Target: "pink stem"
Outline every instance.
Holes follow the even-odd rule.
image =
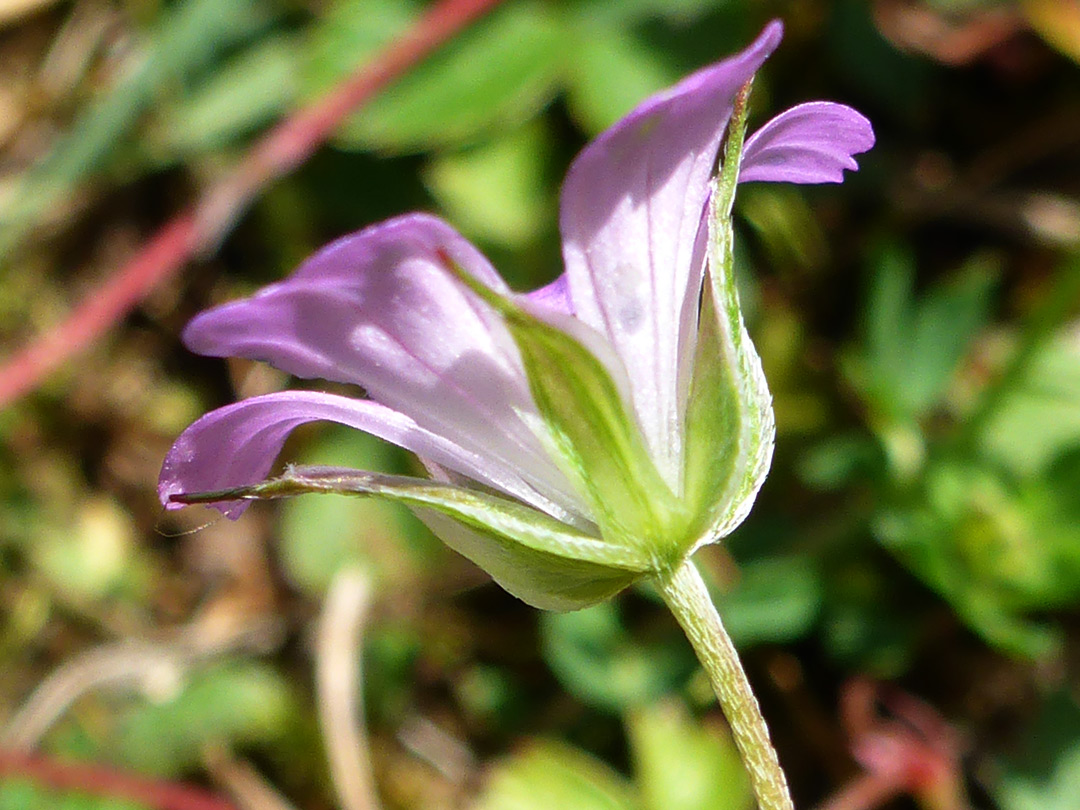
[[[186,785],[149,779],[93,765],[62,763],[47,758],[24,753],[0,750],[0,776],[28,779],[54,790],[71,791],[106,798],[122,799],[142,804],[154,810],[238,810],[234,804],[207,791]]]
[[[440,0],[403,36],[319,100],[279,124],[257,143],[232,173],[208,192],[194,210],[182,213],[167,223],[130,261],[80,303],[64,321],[10,357],[0,369],[0,408],[36,388],[50,372],[84,349],[134,308],[151,290],[178,271],[192,256],[217,242],[248,202],[268,183],[302,164],[334,131],[341,120],[484,13],[498,5],[501,0]]]

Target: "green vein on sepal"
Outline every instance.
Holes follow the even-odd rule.
[[[187,504],[204,503],[208,504],[234,500],[268,500],[310,493],[338,494],[378,497],[400,502],[409,507],[434,510],[470,528],[484,533],[500,541],[510,551],[515,545],[573,562],[583,562],[632,573],[640,573],[650,570],[649,558],[632,548],[609,543],[571,527],[527,505],[490,493],[425,479],[363,471],[333,468],[289,467],[282,476],[254,484],[222,490],[174,495],[171,501]]]
[[[657,470],[634,418],[630,415],[614,380],[599,359],[571,334],[525,310],[521,305],[481,284],[445,256],[446,263],[470,289],[502,316],[519,349],[534,399],[567,471],[586,495],[605,540],[646,549],[654,556],[678,551],[685,533],[685,511]]]
[[[702,297],[699,331],[687,410],[684,473],[685,496],[694,514],[706,517],[695,529],[700,543],[716,541],[729,533],[744,519],[766,475],[771,457],[775,428],[771,400],[759,358],[745,329],[734,277],[733,239],[729,200],[722,188],[714,186],[710,204],[709,262]],[[737,164],[739,154],[729,150],[726,160]]]

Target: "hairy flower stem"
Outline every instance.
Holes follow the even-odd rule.
[[[728,722],[748,773],[760,810],[794,810],[787,783],[769,736],[768,730],[737,653],[724,627],[698,570],[690,560],[686,560],[670,574],[657,576],[656,581],[664,599],[683,629],[712,684]]]

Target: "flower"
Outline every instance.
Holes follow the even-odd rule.
[[[566,273],[545,288],[514,296],[482,254],[442,220],[426,214],[407,214],[338,240],[310,257],[291,277],[252,296],[202,313],[187,326],[183,340],[199,354],[260,359],[294,375],[361,385],[370,398],[361,400],[312,391],[290,391],[248,399],[204,415],[180,436],[164,460],[158,491],[167,509],[203,500],[236,518],[250,498],[329,490],[393,498],[409,505],[449,544],[482,566],[508,590],[536,606],[559,609],[588,605],[726,535],[744,518],[769,466],[774,431],[770,399],[756,354],[743,326],[730,269],[730,205],[736,181],[837,182],[874,140],[868,120],[847,106],[825,102],[803,104],[778,115],[743,144],[745,86],[780,41],[783,26],[774,21],[747,49],[650,98],[588,146],[573,162],[562,190],[560,219]],[[331,420],[366,431],[418,454],[431,474],[431,480],[346,470],[290,468],[282,478],[263,482],[291,429],[314,420]],[[728,144],[719,179],[713,175],[726,132]]]

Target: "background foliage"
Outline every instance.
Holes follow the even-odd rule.
[[[173,437],[206,409],[290,383],[265,366],[189,356],[177,336],[193,313],[280,277],[329,238],[410,209],[436,210],[479,244],[517,288],[537,287],[558,273],[558,183],[575,151],[647,94],[746,43],[771,16],[785,18],[787,37],[754,86],[756,120],[805,99],[849,102],[873,120],[879,143],[842,187],[743,187],[736,207],[744,302],[775,398],[779,431],[776,464],[749,521],[724,545],[699,556],[746,661],[801,806],[810,807],[853,781],[894,787],[842,806],[1068,810],[1080,781],[1077,609],[1080,603],[1080,5],[1073,0],[509,0],[351,117],[316,157],[264,191],[228,238],[37,391],[0,414],[0,718],[9,724],[1,743],[28,742],[47,755],[118,767],[167,780],[207,781],[250,805],[222,760],[244,763],[296,807],[336,806],[315,707],[313,621],[338,570],[360,567],[374,579],[375,597],[363,644],[365,706],[376,780],[386,808],[741,810],[751,801],[724,726],[676,626],[646,588],[582,613],[540,615],[516,602],[430,537],[410,515],[380,502],[312,497],[254,508],[236,525],[191,511],[164,517],[153,493],[159,462]],[[274,122],[319,95],[408,28],[425,7],[415,0],[0,0],[0,334],[8,352],[49,327]],[[360,434],[324,428],[300,431],[289,446],[292,460],[409,471],[412,461]],[[0,782],[0,808],[134,806],[9,776]],[[59,710],[33,701],[35,685],[68,686]]]

